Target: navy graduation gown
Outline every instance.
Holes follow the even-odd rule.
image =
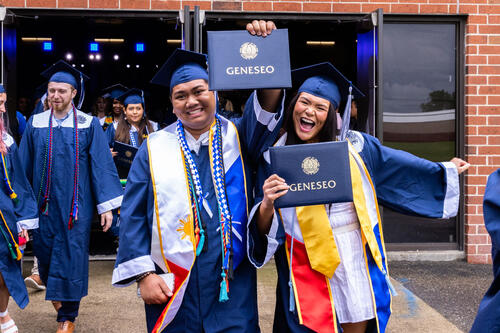
[[[173,320],[167,327],[165,332],[259,332],[256,293],[256,273],[254,267],[245,258],[234,271],[234,279],[229,282],[230,293],[228,302],[219,302],[220,275],[222,259],[219,223],[216,217],[217,203],[211,174],[208,147],[202,145],[197,155],[193,152],[193,157],[198,167],[202,187],[214,215],[211,219],[205,209],[201,209],[202,220],[206,225],[206,250],[195,260],[181,307]],[[127,285],[133,282],[136,276],[150,269],[146,262],[150,261],[153,215],[155,211],[147,145],[143,144],[137,153],[130,171],[125,191],[124,203],[121,211],[120,242],[113,280],[114,286]],[[274,140],[281,121],[281,108],[276,114],[263,111],[258,104],[254,93],[249,100],[243,117],[235,124],[238,130],[245,167],[247,189],[251,189],[252,177],[251,164],[247,163],[251,159],[255,159]],[[151,331],[165,305],[155,306],[146,305],[148,331]],[[251,197],[247,196],[251,207]],[[162,273],[156,266],[157,273]],[[123,276],[130,277],[123,280]]]
[[[457,170],[451,162],[437,163],[419,158],[406,152],[385,147],[376,138],[364,133],[349,131],[348,138],[364,162],[373,182],[379,204],[409,215],[417,215],[436,218],[447,218],[455,215],[458,207],[458,200],[459,196]],[[277,295],[273,332],[313,332],[300,324],[296,312],[289,312],[290,293],[288,284],[289,280],[289,265],[284,245],[285,239],[285,234],[279,214],[275,213],[270,232],[266,237],[261,237],[257,230],[256,221],[251,220],[253,213],[249,218],[248,244],[250,261],[258,268],[263,266],[274,254],[278,274]],[[384,283],[376,285],[372,278],[372,292],[379,295],[376,297],[376,312],[379,324],[383,322],[381,331],[385,330],[385,326],[390,314],[390,294],[388,288]],[[255,211],[263,198],[262,189],[262,184],[271,174],[268,152],[264,152],[257,176],[256,201]],[[384,263],[385,254],[382,240],[377,230],[375,234],[379,245]],[[368,327],[367,332],[376,332],[380,330],[371,322]],[[373,259],[368,249],[367,261],[371,263]]]
[[[479,305],[478,312],[471,329],[471,333],[494,332],[500,332],[500,168],[489,176],[485,191],[483,205],[484,222],[487,230],[491,238],[492,246],[493,271],[494,279],[490,287]]]
[[[96,203],[98,214],[120,207],[123,191],[103,132],[97,118],[78,111],[79,163],[79,178],[78,219],[71,230],[67,229],[72,204],[74,170],[73,111],[70,111],[69,116],[59,125],[53,120],[53,167],[48,215],[40,214],[40,227],[34,234],[34,252],[39,261],[40,275],[47,288],[46,300],[69,301],[78,301],[88,293],[88,249],[91,225]],[[41,205],[43,192],[38,190],[46,183],[41,183],[47,139],[50,110],[32,117],[29,121],[20,146],[21,159],[28,178]]]
[[[22,169],[22,165],[19,159],[17,147],[12,137],[5,135],[4,140],[8,148],[8,152],[5,157],[6,165],[12,188],[17,195],[18,200],[17,204],[11,199],[5,182],[0,183],[0,209],[17,244],[18,242],[18,232],[22,229],[34,229],[38,227],[38,211],[33,192]],[[10,294],[21,309],[25,308],[29,301],[27,292],[22,275],[20,261],[13,259],[10,252],[6,241],[4,237],[0,235],[0,271]],[[14,250],[15,249],[8,231],[5,227],[3,221],[0,221],[0,227],[7,237],[9,242]],[[4,168],[0,163],[0,169]],[[1,170],[3,179],[3,174],[4,170]]]

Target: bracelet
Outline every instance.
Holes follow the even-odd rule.
[[[149,271],[144,273],[143,273],[139,275],[136,279],[137,284],[138,283],[148,276],[155,273],[154,271]]]

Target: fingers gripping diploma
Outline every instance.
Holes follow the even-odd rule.
[[[272,30],[276,30],[276,26],[273,21],[255,20],[251,21],[253,22],[247,24],[246,29],[251,35],[255,35],[265,37],[271,34]]]
[[[263,189],[264,197],[262,203],[267,210],[268,207],[273,210],[274,201],[288,192],[289,187],[286,183],[284,179],[275,174],[273,174],[265,181],[263,185]]]
[[[288,192],[289,187],[286,183],[284,179],[275,174],[273,174],[264,182],[263,186],[263,190],[264,196],[261,204],[258,211],[257,216],[257,224],[259,232],[262,236],[268,234],[271,226],[272,220],[274,213],[274,201],[278,198],[284,195]]]
[[[146,304],[162,304],[167,302],[168,298],[172,296],[172,291],[168,287],[164,280],[156,274],[150,274],[143,279],[139,283],[140,293],[142,298]]]

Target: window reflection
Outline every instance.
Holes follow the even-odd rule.
[[[383,102],[384,144],[399,149],[405,150],[422,157],[435,161],[447,160],[455,155],[455,117],[456,109],[455,76],[455,26],[451,24],[385,24],[384,29],[384,98]]]
[[[384,57],[383,70],[384,79],[383,92],[383,141],[386,146],[404,150],[421,157],[434,161],[445,161],[455,156],[456,80],[456,59],[455,24],[428,24],[384,23],[383,52]],[[453,243],[457,241],[456,232],[456,219],[434,221],[429,219],[405,216],[384,208],[384,234],[388,243]]]

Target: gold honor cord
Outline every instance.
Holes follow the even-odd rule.
[[[15,253],[3,230],[2,231],[3,234],[5,238],[11,254],[13,259],[20,261],[22,257],[22,254],[16,241],[15,240],[11,231],[7,224],[7,223],[1,210],[0,211],[0,215],[5,226],[8,231],[13,242],[16,250]]]
[[[2,153],[1,155],[3,168],[4,170],[4,180],[8,189],[9,193],[9,196],[16,204],[18,200],[18,197],[16,193],[14,191],[10,182],[10,179],[8,173],[4,155]]]
[[[329,278],[331,278],[340,262],[340,258],[333,234],[329,219],[324,205],[316,205],[310,206],[296,207],[296,212],[299,224],[310,263],[311,268],[321,273]]]

